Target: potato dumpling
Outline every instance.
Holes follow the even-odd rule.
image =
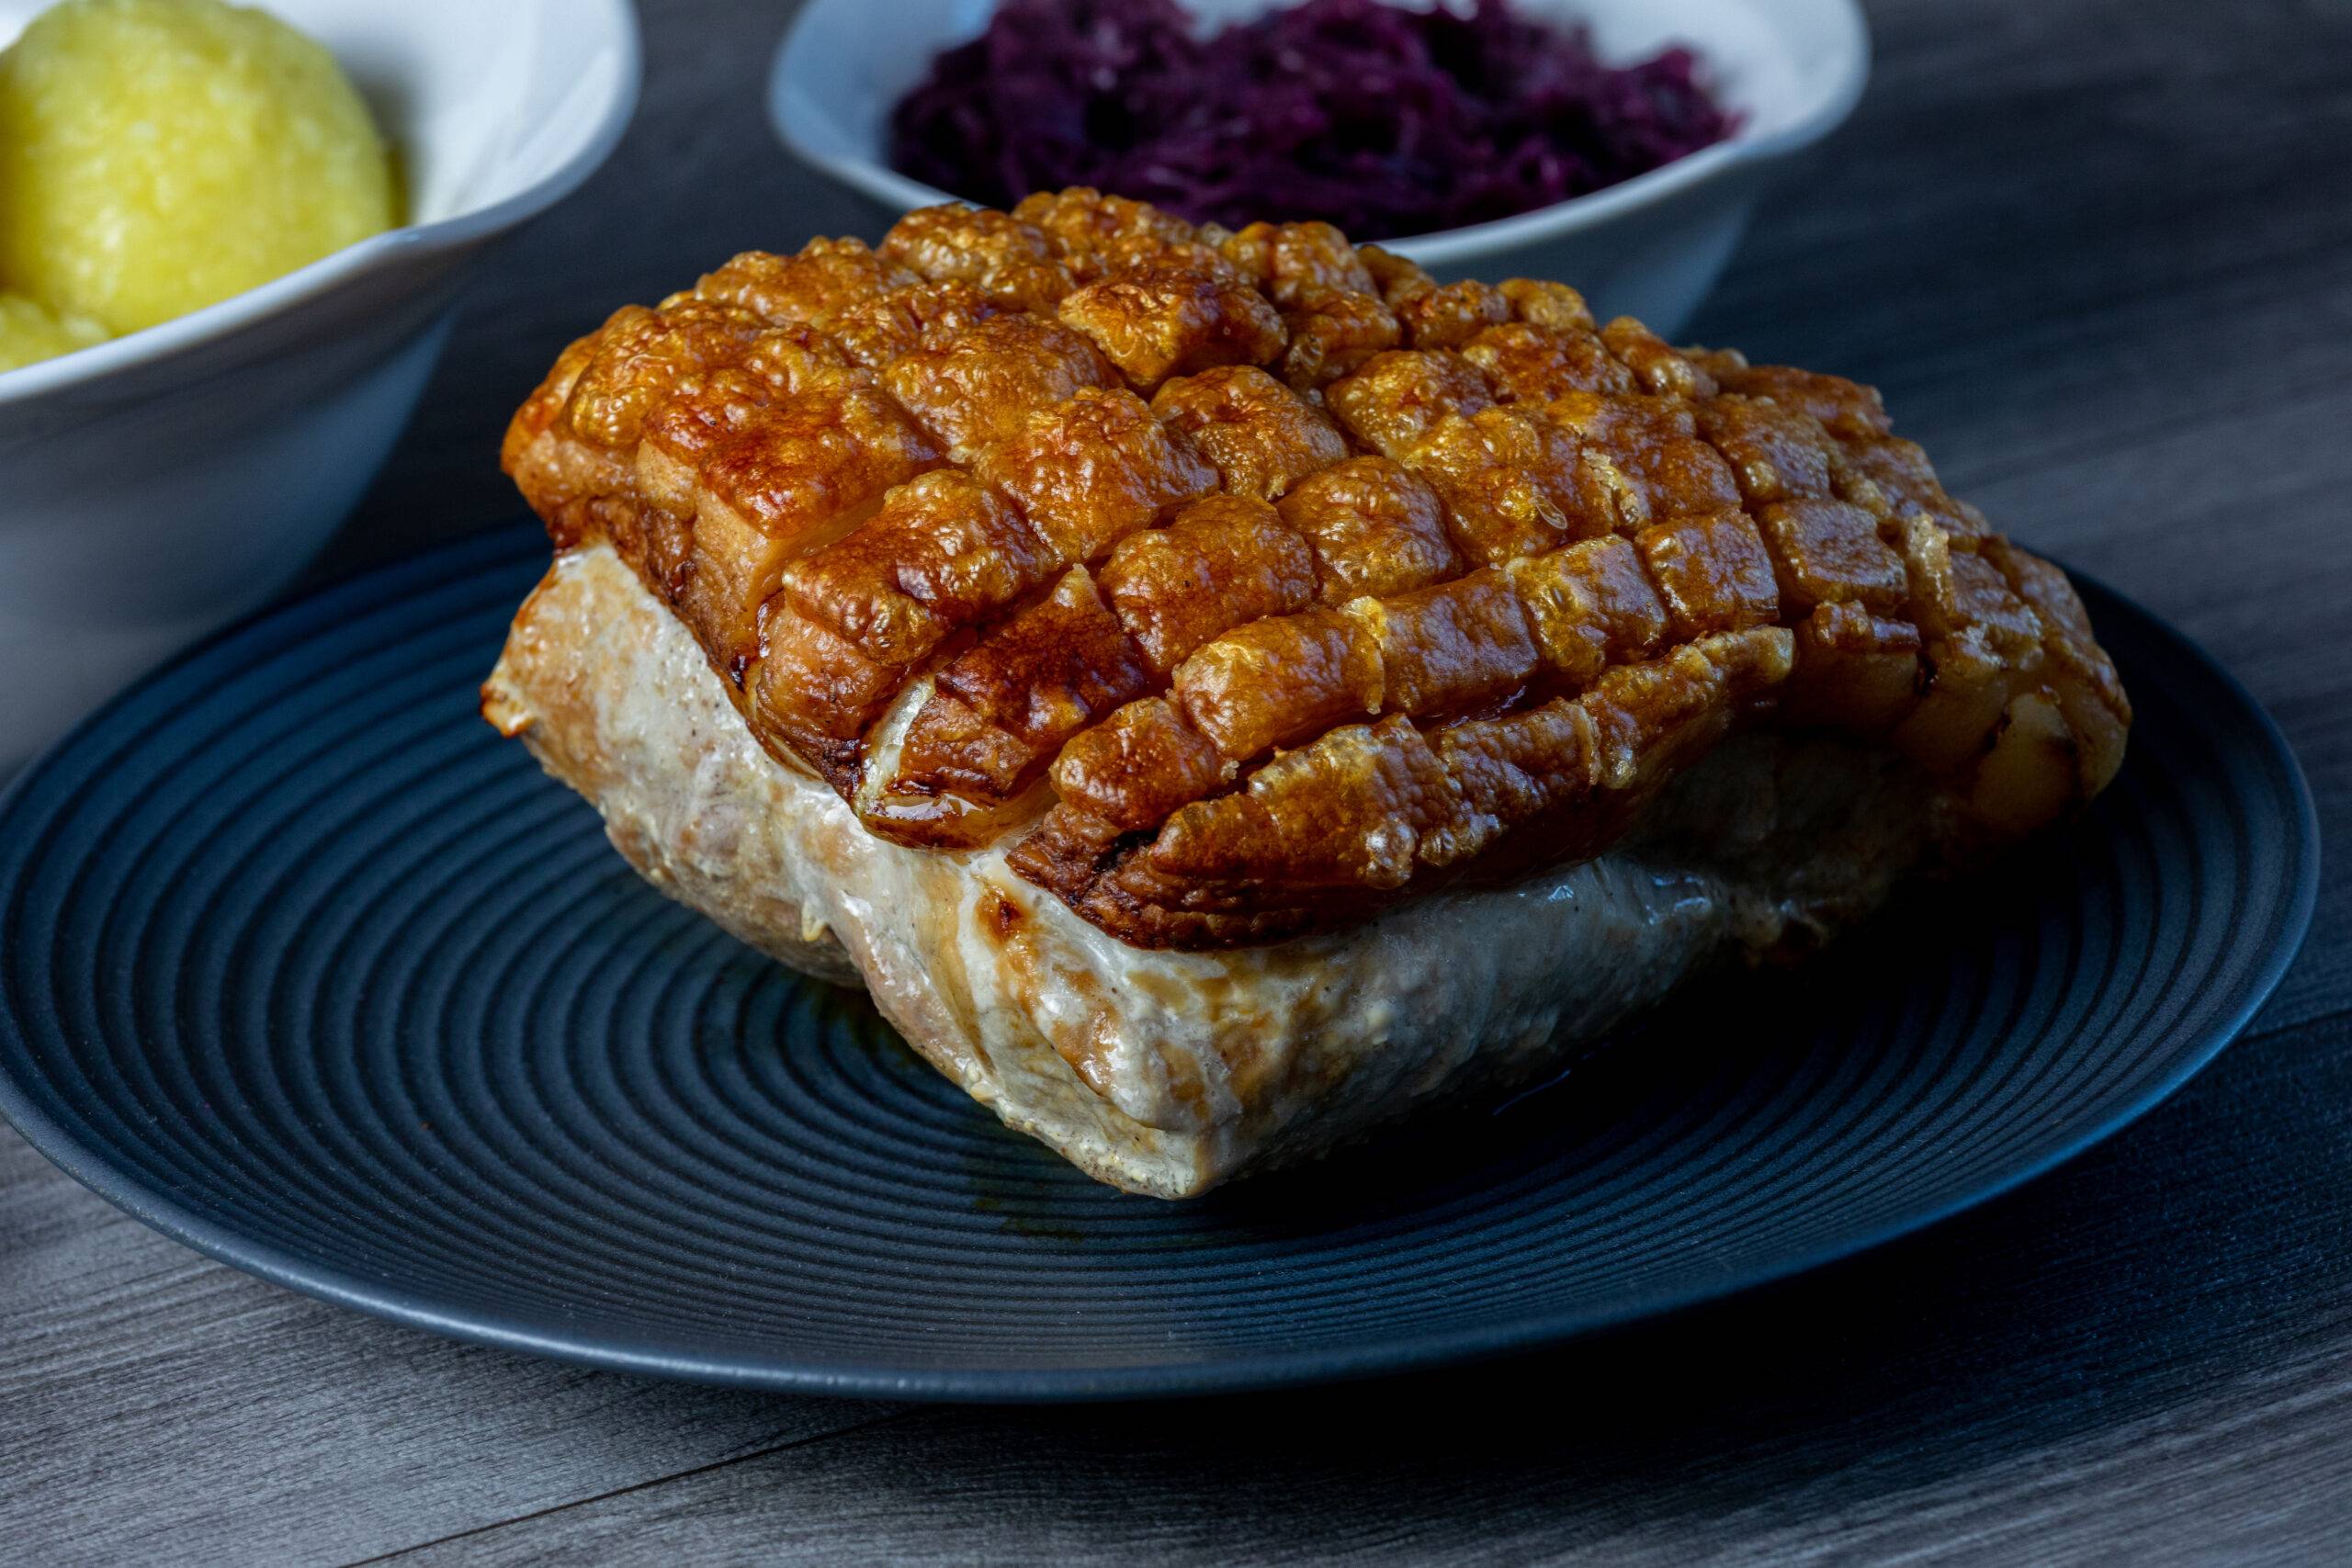
[[[67,0],[39,17],[0,58],[0,284],[120,333],[148,327],[265,282],[395,223],[396,189],[387,151],[363,104],[326,49],[266,13],[213,0]]]
[[[59,316],[33,299],[13,292],[0,291],[0,372],[103,342],[107,334],[97,324],[81,318]]]

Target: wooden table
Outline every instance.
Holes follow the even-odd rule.
[[[459,1346],[299,1298],[200,1258],[114,1212],[0,1130],[0,1562],[723,1560],[1453,1561],[2342,1562],[2352,1549],[2352,881],[2338,860],[2303,958],[2245,1039],[2170,1103],[2105,1146],[2007,1199],[1859,1260],[1710,1307],[1500,1366],[1308,1394],[1160,1406],[1009,1411],[878,1405],[674,1387]],[[2201,638],[2240,674],[2291,736],[2340,846],[2352,802],[2352,7],[2322,0],[1888,0],[1873,7],[1880,64],[1861,112],[1761,220],[1693,335],[1873,380],[1954,484],[2007,529],[2100,575]],[[484,271],[424,412],[324,567],[339,573],[516,513],[492,455],[501,422],[561,344],[620,300],[654,299],[732,251],[865,226],[863,217],[771,141],[758,96],[782,7],[649,2],[649,77],[638,125],[604,175]]]

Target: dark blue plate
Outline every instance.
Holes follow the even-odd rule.
[[[1178,1205],[1118,1195],[1007,1131],[913,1057],[859,997],[797,979],[642,885],[605,843],[594,814],[480,721],[475,690],[546,553],[536,535],[476,541],[341,587],[239,629],[143,683],[33,768],[0,809],[0,1111],[72,1175],[161,1231],[248,1271],[396,1321],[589,1363],[718,1382],[894,1396],[1035,1399],[1193,1393],[1331,1379],[1523,1348],[1786,1274],[1928,1223],[2041,1172],[2141,1114],[2215,1055],[2271,990],[2301,937],[2314,897],[2317,829],[2299,770],[2245,691],[2191,645],[2110,592],[2086,596],[2140,708],[2129,765],[2086,823],[1967,888],[1914,897],[1796,976],[1714,983],[1503,1111],[1441,1118],[1363,1152]]]

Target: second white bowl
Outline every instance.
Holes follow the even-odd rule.
[[[1741,120],[1731,138],[1618,186],[1516,217],[1447,231],[1382,242],[1443,277],[1525,276],[1566,281],[1586,292],[1603,314],[1634,313],[1668,336],[1679,332],[1723,270],[1772,174],[1841,122],[1859,97],[1869,69],[1867,28],[1853,0],[1516,0],[1527,14],[1588,24],[1605,60],[1643,59],[1675,42],[1690,44],[1700,54],[1711,85]],[[871,197],[890,216],[954,197],[894,171],[888,162],[889,114],[942,51],[979,34],[993,7],[984,0],[809,0],[779,51],[770,77],[769,114],[779,135],[803,159]],[[1274,0],[1184,0],[1211,27],[1265,12]]]

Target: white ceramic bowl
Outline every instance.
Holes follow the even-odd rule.
[[[1510,219],[1384,243],[1445,277],[1525,276],[1566,281],[1584,290],[1604,314],[1635,313],[1669,336],[1679,330],[1722,271],[1772,172],[1841,122],[1859,96],[1868,71],[1868,33],[1855,0],[1516,0],[1526,14],[1588,22],[1603,59],[1642,59],[1676,41],[1691,45],[1703,59],[1710,85],[1742,120],[1731,139],[1608,189]],[[809,0],[778,54],[770,80],[769,114],[780,136],[800,157],[868,196],[892,214],[950,197],[888,167],[888,113],[942,50],[978,35],[993,7],[984,0]],[[1263,12],[1273,0],[1184,0],[1212,26]]]
[[[403,160],[411,221],[227,300],[140,333],[0,376],[0,774],[115,689],[186,642],[256,605],[293,578],[358,500],[411,412],[445,340],[464,264],[484,245],[571,191],[612,150],[631,115],[640,73],[636,19],[627,0],[265,0],[266,6],[327,44],[355,80]],[[44,0],[0,0],[0,44],[45,7]]]

